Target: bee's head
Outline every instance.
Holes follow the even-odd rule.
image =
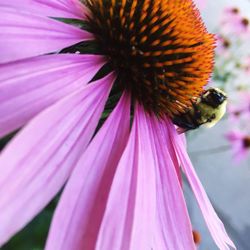
[[[209,88],[209,89],[205,91],[202,95],[202,102],[205,103],[210,106],[214,108],[216,108],[225,102],[227,98],[226,94],[221,90],[217,88]]]

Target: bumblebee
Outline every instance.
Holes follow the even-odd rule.
[[[177,132],[181,133],[198,128],[202,125],[204,125],[209,128],[214,126],[223,116],[225,114],[227,102],[227,95],[221,90],[217,88],[209,88],[203,92],[197,100],[192,102],[192,107],[184,113],[177,115],[173,117],[173,123],[179,127]]]

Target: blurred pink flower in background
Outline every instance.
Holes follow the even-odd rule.
[[[221,35],[217,34],[216,37],[216,54],[219,55],[224,55],[222,56],[226,57],[230,55],[229,53],[229,49],[231,45],[230,41],[226,38]]]
[[[247,76],[250,76],[250,56],[248,56],[242,60],[241,63],[245,73],[246,73]],[[250,96],[250,93],[247,94]]]
[[[194,0],[195,3],[200,10],[202,10],[206,7],[207,3],[207,0]]]
[[[235,7],[228,7],[224,9],[224,10],[221,17],[220,31],[225,34],[232,34],[245,36],[249,36],[249,20],[245,17],[241,15],[240,9],[239,9]]]
[[[181,174],[180,166],[187,177],[212,236],[220,249],[228,249],[235,246],[228,237],[223,225],[217,216],[196,174],[186,152],[182,137],[178,135],[171,120],[164,115],[159,119],[154,114],[149,115],[138,101],[133,104],[129,91],[124,91],[120,100],[100,130],[95,133],[97,127],[112,87],[117,77],[117,72],[112,72],[96,81],[91,81],[101,67],[107,62],[107,58],[98,55],[78,54],[49,54],[83,41],[94,39],[93,35],[77,27],[60,22],[47,16],[86,20],[87,8],[79,1],[67,0],[43,1],[29,0],[9,2],[4,0],[0,2],[1,14],[0,21],[1,33],[0,46],[1,50],[0,87],[0,137],[25,126],[1,153],[0,160],[1,171],[0,180],[0,244],[3,244],[40,212],[67,182],[53,219],[46,247],[47,250],[92,249],[113,250],[122,249],[195,249],[191,226],[179,178]],[[191,7],[192,1],[187,1],[186,8],[190,21],[196,21],[197,16]],[[136,106],[132,128],[130,131],[130,112],[131,104]],[[200,22],[200,30],[206,34],[206,42],[209,36]],[[204,42],[195,43],[203,46]],[[201,76],[203,80],[207,77]]]
[[[238,91],[237,93],[231,101],[228,105],[228,110],[229,118],[230,118],[234,121],[239,122],[241,118],[242,119],[248,121],[249,121],[250,117],[250,92],[248,91]]]
[[[236,161],[238,162],[245,159],[249,154],[250,150],[250,135],[244,133],[237,130],[232,130],[226,134],[226,137],[230,143],[232,147],[233,153],[233,155]]]

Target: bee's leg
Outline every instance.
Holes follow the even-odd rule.
[[[211,117],[207,118],[206,122],[203,123],[209,123],[213,121],[216,117],[216,115],[214,114],[212,114]]]
[[[191,116],[189,117],[193,120],[191,121],[193,122],[189,123],[193,125],[193,128],[191,129],[195,129],[198,128],[201,124],[201,111],[198,109],[197,104],[196,106],[193,102],[193,116]]]

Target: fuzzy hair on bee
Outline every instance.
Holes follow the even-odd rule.
[[[224,92],[218,88],[209,88],[202,93],[192,104],[192,107],[185,112],[174,116],[172,120],[174,124],[178,126],[178,132],[181,133],[191,130],[195,129],[203,125],[209,128],[212,127],[222,118],[226,111],[227,100],[227,96],[225,92]]]

